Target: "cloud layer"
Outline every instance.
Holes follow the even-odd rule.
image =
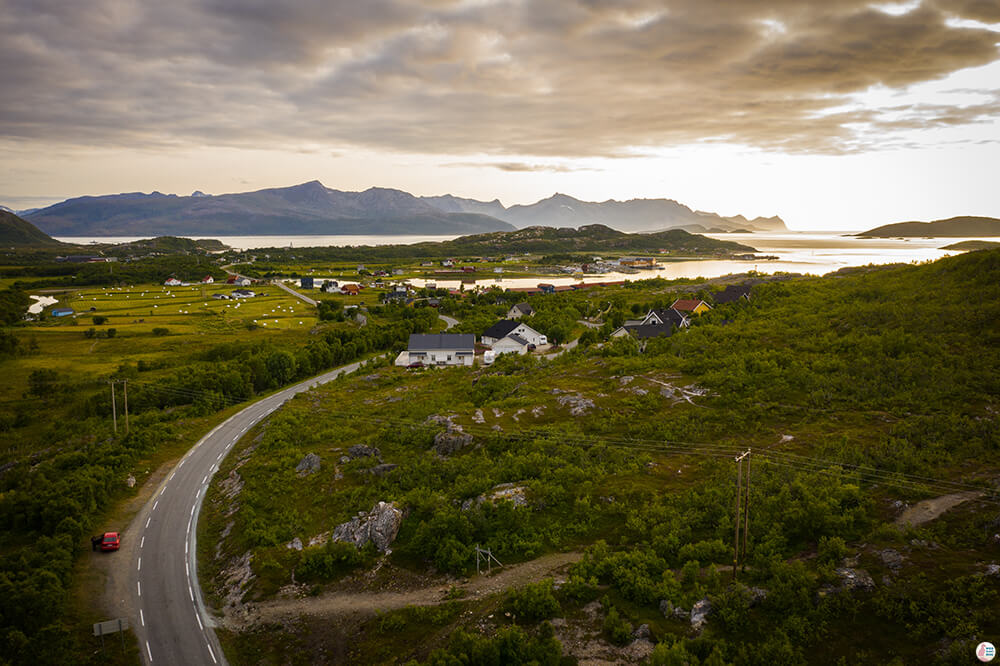
[[[296,149],[333,146],[454,155],[621,156],[648,148],[707,141],[736,143],[791,152],[836,153],[876,148],[904,130],[992,121],[1000,114],[1000,90],[978,90],[983,101],[973,104],[914,103],[880,108],[859,107],[854,96],[876,85],[897,89],[998,60],[1000,34],[973,22],[1000,22],[1000,4],[979,0],[928,0],[899,8],[856,1],[634,0],[341,0],[92,0],[83,4],[58,0],[0,0],[0,139],[131,147],[181,144],[243,146]],[[540,168],[513,161],[496,163],[501,170]]]

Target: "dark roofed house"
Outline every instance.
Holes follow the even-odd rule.
[[[651,310],[642,321],[641,325],[670,323],[678,327],[688,327],[690,324],[686,316],[673,308],[657,309]]]
[[[644,340],[657,337],[670,337],[675,329],[674,324],[668,323],[663,324],[649,324],[627,325],[623,326],[616,330],[611,335],[612,338],[630,335],[640,340]]]
[[[421,363],[425,365],[459,365],[472,366],[475,350],[475,336],[471,334],[410,334],[408,349],[408,364]]]
[[[519,321],[506,319],[498,322],[485,331],[481,336],[480,340],[483,345],[491,346],[506,337],[512,335],[518,335],[529,343],[537,346],[548,344],[546,336],[541,334],[530,327],[526,324]]]
[[[745,284],[741,285],[727,285],[724,290],[713,295],[716,304],[724,304],[736,302],[742,299],[749,301],[752,287],[750,284]]]

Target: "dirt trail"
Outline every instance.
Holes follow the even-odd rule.
[[[905,510],[895,521],[900,526],[908,524],[915,527],[921,525],[938,517],[946,511],[966,501],[980,497],[983,493],[976,491],[967,491],[942,496],[918,502]]]
[[[252,604],[251,623],[266,623],[288,621],[302,615],[323,616],[335,616],[349,614],[371,615],[378,611],[397,609],[407,606],[433,605],[444,602],[446,594],[453,585],[443,582],[404,592],[331,592],[318,597],[276,600]],[[497,593],[509,587],[522,585],[545,578],[564,567],[580,560],[583,553],[574,552],[547,555],[531,561],[496,569],[491,576],[473,576],[468,583],[455,583],[454,587],[465,592],[464,599],[473,599]],[[225,623],[235,629],[243,628],[234,626],[244,624],[243,620],[228,616]]]

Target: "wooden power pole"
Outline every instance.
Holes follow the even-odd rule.
[[[114,432],[117,433],[117,421],[116,414],[115,393],[114,386],[115,382],[113,380],[109,382],[111,389],[111,399],[113,415],[113,422]]]
[[[744,511],[743,522],[748,525],[749,479],[749,457],[751,452],[749,449],[733,458],[736,464],[737,476],[737,483],[735,497],[734,532],[733,580],[737,579],[737,569],[739,565],[740,557],[741,497],[743,493],[742,484],[743,459],[747,459],[748,474],[747,475],[747,497],[743,507]],[[743,553],[745,557],[746,541],[746,528],[744,531]]]

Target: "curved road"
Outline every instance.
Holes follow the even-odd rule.
[[[225,659],[213,628],[214,622],[204,605],[197,578],[196,545],[197,520],[205,493],[211,478],[230,449],[248,430],[296,394],[359,369],[359,361],[297,384],[252,404],[220,424],[188,451],[157,489],[132,524],[138,529],[130,529],[127,538],[138,544],[129,567],[130,594],[135,615],[132,621],[144,662],[148,664],[174,664],[188,666],[226,664]]]

